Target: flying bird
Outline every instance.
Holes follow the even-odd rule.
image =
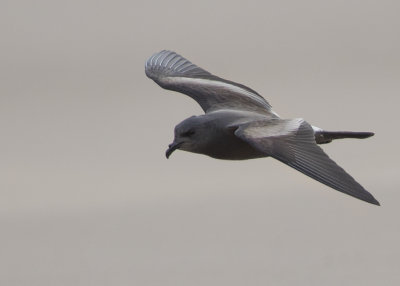
[[[344,170],[333,161],[317,144],[324,144],[336,139],[349,138],[367,138],[375,134],[370,132],[327,131],[311,125],[301,118],[289,119],[282,119],[272,109],[270,104],[257,92],[243,85],[216,76],[201,68],[174,52],[165,50],[151,56],[145,63],[145,74],[163,88],[183,93],[195,100],[201,107],[206,114],[190,117],[184,120],[175,127],[174,134],[174,141],[168,147],[166,154],[167,159],[176,149],[207,155],[213,158],[231,160],[241,160],[268,157],[272,157],[316,180],[336,190],[372,204],[379,205],[379,202]]]

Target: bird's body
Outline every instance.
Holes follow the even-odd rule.
[[[189,150],[185,150],[185,146],[182,146],[181,150],[189,151],[195,153],[203,154],[217,159],[234,160],[242,160],[267,157],[268,155],[256,149],[236,136],[235,133],[239,125],[250,122],[253,118],[253,113],[247,111],[231,110],[218,110],[202,115],[191,117],[181,123],[183,124],[177,126],[178,131],[183,125],[200,126],[198,129],[202,128],[207,135],[197,139],[196,142],[201,142],[196,147]],[[260,120],[265,119],[264,115],[258,115]]]
[[[331,132],[312,126],[302,119],[281,119],[278,114],[274,112],[269,104],[263,97],[253,90],[245,86],[215,76],[193,64],[184,58],[171,51],[162,51],[149,58],[145,68],[146,74],[163,88],[181,92],[191,97],[199,103],[206,114],[187,118],[176,126],[174,142],[170,144],[166,153],[167,158],[177,149],[207,155],[213,158],[231,160],[241,160],[268,157],[272,157],[292,167],[310,177],[337,190],[370,203],[379,205],[378,201],[337,164],[327,156],[317,144],[328,143],[335,139],[348,138],[366,138],[372,136],[372,132]]]

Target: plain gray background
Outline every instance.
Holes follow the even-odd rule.
[[[398,118],[400,83],[400,6],[398,1],[119,1],[1,1],[0,8],[0,285],[346,285],[400,285],[399,158]],[[375,131],[376,136],[367,140],[346,140],[323,146],[327,153],[350,173],[382,203],[381,207],[370,205],[332,190],[272,159],[232,162],[176,151],[169,161],[163,155],[173,136],[173,127],[186,117],[203,112],[195,102],[186,96],[163,90],[145,76],[144,63],[148,57],[163,49],[172,49],[214,74],[245,84],[262,94],[283,118],[303,117],[312,124],[330,130]]]

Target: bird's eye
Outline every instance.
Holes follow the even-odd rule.
[[[194,130],[189,130],[182,133],[183,138],[184,137],[188,137],[192,136],[195,132]]]

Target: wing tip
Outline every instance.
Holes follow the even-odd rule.
[[[165,76],[171,75],[176,73],[180,73],[182,71],[182,67],[186,68],[189,66],[194,65],[186,59],[175,52],[170,50],[161,50],[161,51],[153,54],[145,63],[145,72],[148,77],[152,79],[156,79]]]
[[[374,205],[381,206],[380,202],[377,200],[371,195],[371,199],[367,201],[365,201]]]
[[[169,50],[162,50],[159,52],[155,53],[146,60],[145,65],[145,72],[148,77],[151,78],[157,77],[157,70],[164,67],[162,64],[165,59],[172,55],[174,56],[178,55],[174,52]]]
[[[376,199],[375,198],[371,193],[366,190],[360,185],[355,181],[358,185],[359,185],[360,189],[354,192],[347,192],[344,190],[335,189],[343,193],[368,203],[375,205],[380,206],[380,202]]]
[[[177,77],[181,76],[186,77],[208,77],[212,74],[194,64],[190,61],[182,56],[173,51],[169,50],[163,50],[152,55],[145,63],[145,72],[148,77],[154,80],[163,77]]]

